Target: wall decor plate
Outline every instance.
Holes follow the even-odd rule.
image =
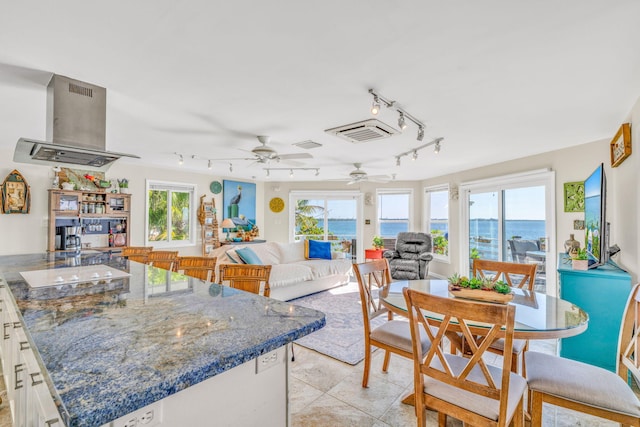
[[[272,212],[277,213],[281,212],[284,208],[284,203],[283,199],[278,197],[275,197],[271,199],[269,203],[269,207]]]
[[[222,184],[218,181],[212,181],[210,184],[210,191],[214,194],[219,194],[222,190]]]

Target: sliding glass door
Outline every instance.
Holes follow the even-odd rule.
[[[472,263],[474,258],[521,263],[534,263],[538,265],[536,284],[536,290],[554,294],[556,290],[555,281],[555,256],[549,236],[555,236],[554,176],[552,172],[542,171],[540,172],[509,176],[469,183],[461,185],[463,228],[463,253],[469,255],[461,257],[461,271],[471,272]]]

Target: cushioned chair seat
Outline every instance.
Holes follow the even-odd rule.
[[[462,406],[466,409],[481,415],[486,418],[493,420],[498,420],[500,401],[462,390],[429,377],[425,375],[424,380],[424,391],[428,394],[451,403],[458,406]],[[508,419],[513,414],[526,388],[527,382],[523,377],[515,373],[511,373],[507,407]],[[459,374],[469,361],[467,359],[457,355],[445,354],[445,357],[454,373]],[[486,381],[480,370],[479,366],[475,366],[471,371],[469,378],[481,384],[486,384]],[[502,370],[494,366],[486,365],[495,382],[499,384],[502,374]],[[442,368],[440,362],[435,358],[431,366]]]
[[[408,352],[412,352],[412,345],[410,327],[408,321],[394,320],[385,323],[372,331],[370,335],[371,338],[377,341],[399,348]],[[426,334],[421,337],[421,344],[423,352],[427,352],[430,346],[430,342]]]
[[[528,351],[525,355],[527,370],[527,378],[530,389],[558,396],[595,407],[633,416],[640,417],[640,402],[631,389],[619,376],[612,372],[595,366],[572,360],[536,352]]]

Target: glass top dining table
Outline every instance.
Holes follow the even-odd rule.
[[[514,298],[509,304],[516,306],[515,317],[514,338],[521,339],[554,339],[574,336],[586,331],[588,324],[588,315],[584,310],[568,301],[541,293],[528,291],[521,289],[513,288]],[[448,290],[448,282],[444,280],[432,280],[403,280],[392,282],[388,288],[379,292],[379,297],[383,305],[393,312],[402,315],[407,315],[407,306],[402,291],[405,287],[445,298],[455,298]]]

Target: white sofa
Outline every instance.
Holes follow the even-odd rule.
[[[216,249],[212,255],[218,258],[217,265],[233,263],[232,259],[227,255],[228,251],[246,247],[251,248],[264,264],[272,266],[269,283],[271,288],[270,297],[279,300],[286,301],[328,289],[348,283],[352,265],[351,260],[345,259],[342,253],[332,252],[332,259],[305,259],[304,241],[290,243],[269,242],[244,245],[225,245]],[[219,277],[218,272],[215,277]]]

